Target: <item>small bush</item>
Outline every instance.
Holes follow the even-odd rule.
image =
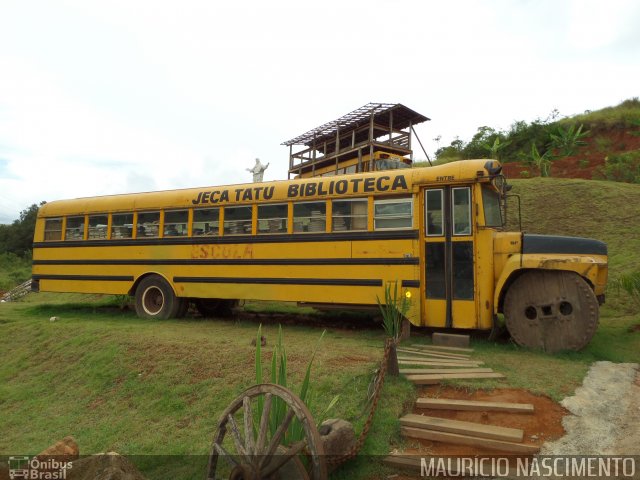
[[[530,172],[527,170],[523,170],[520,172],[520,176],[523,178],[530,178]]]
[[[626,292],[638,308],[640,308],[640,271],[636,271],[631,273],[622,275],[612,281],[612,285],[618,292],[622,291]]]
[[[599,152],[606,152],[610,151],[613,144],[612,140],[609,138],[601,136],[595,136],[594,140],[596,147]]]
[[[605,158],[605,164],[602,173],[606,179],[616,181],[630,183],[636,183],[640,184],[640,150],[634,150],[628,152],[610,155]]]
[[[11,253],[0,254],[0,291],[8,291],[12,289],[27,280],[31,277],[31,260],[29,256],[22,257]]]

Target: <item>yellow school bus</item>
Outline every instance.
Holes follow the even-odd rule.
[[[139,316],[163,319],[184,315],[190,301],[206,314],[220,314],[235,301],[248,299],[304,302],[316,305],[373,306],[384,297],[384,287],[395,282],[411,295],[411,308],[406,318],[415,326],[470,330],[491,330],[502,313],[509,331],[518,344],[550,350],[579,349],[588,343],[596,329],[607,280],[607,249],[604,243],[591,239],[534,235],[503,231],[502,205],[507,188],[498,160],[463,160],[435,167],[370,172],[358,174],[54,201],[41,206],[36,225],[33,255],[33,284],[36,291],[132,294]]]

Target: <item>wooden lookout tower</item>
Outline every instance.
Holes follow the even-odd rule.
[[[412,133],[418,140],[413,126],[430,119],[400,104],[369,103],[333,121],[326,123],[281,144],[290,147],[288,178],[299,177],[329,176],[340,174],[409,167],[413,160],[412,143]]]

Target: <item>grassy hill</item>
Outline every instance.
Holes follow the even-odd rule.
[[[640,203],[640,185],[606,181],[597,181],[577,179],[536,178],[525,180],[508,180],[514,187],[512,192],[521,196],[522,206],[522,229],[530,233],[555,234],[588,237],[602,240],[608,244],[610,261],[610,276],[615,276],[620,273],[640,269],[640,217],[638,210]]]

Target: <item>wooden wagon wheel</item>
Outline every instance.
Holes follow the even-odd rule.
[[[216,480],[216,470],[221,469],[220,458],[226,458],[231,465],[230,480],[299,479],[326,480],[327,474],[324,453],[320,437],[310,412],[298,396],[285,387],[273,384],[259,384],[249,388],[235,399],[223,413],[218,423],[208,464],[208,480]],[[281,445],[285,433],[295,417],[301,423],[305,438],[289,446]],[[286,413],[272,435],[269,428],[270,412],[276,398],[281,399],[286,405]],[[258,402],[263,404],[262,411],[258,412]],[[236,414],[242,418],[240,425],[236,418]],[[229,432],[226,445],[225,438]]]

